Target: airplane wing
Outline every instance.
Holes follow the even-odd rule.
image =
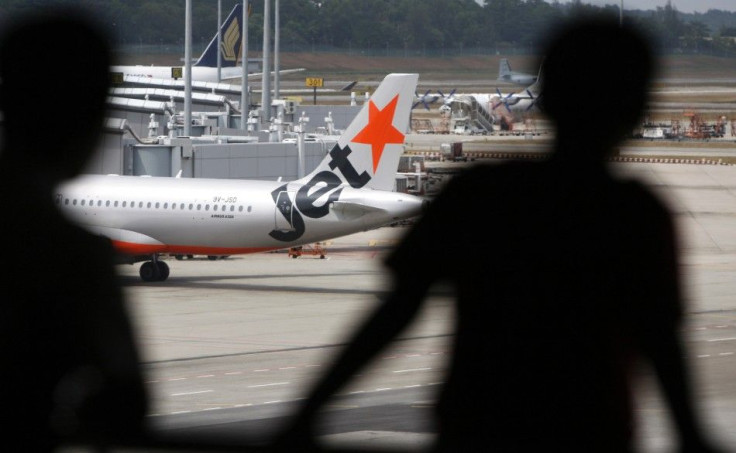
[[[228,68],[222,68],[221,75],[222,73],[222,80],[238,79],[241,78],[242,72],[242,68],[238,67],[232,67]],[[278,71],[280,75],[284,75],[293,73],[306,71],[306,68],[295,68],[291,69],[287,69]],[[248,80],[258,79],[262,78],[262,72],[257,72],[248,74]],[[274,76],[274,71],[270,71],[270,76]]]
[[[340,91],[350,91],[357,83],[357,81],[352,81],[343,87],[338,90]]]

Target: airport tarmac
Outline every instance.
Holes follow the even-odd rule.
[[[119,266],[144,358],[147,383],[152,399],[150,422],[161,434],[211,434],[217,438],[238,437],[255,440],[265,440],[327,365],[354,326],[370,311],[389,282],[381,261],[408,228],[388,227],[329,241],[326,260],[310,255],[291,260],[284,252],[239,256],[213,262],[203,257],[181,261],[170,259],[171,275],[166,282],[146,283],[139,281],[137,266]],[[614,165],[615,170],[647,180],[670,205],[681,233],[683,278],[687,303],[687,322],[684,328],[689,357],[697,378],[697,396],[709,429],[731,450],[736,447],[736,341],[736,166],[627,163]],[[404,448],[419,448],[431,441],[431,408],[450,352],[452,305],[450,296],[439,291],[427,300],[420,320],[373,363],[335,400],[322,426],[327,441],[361,446],[387,444]],[[646,385],[637,406],[643,452],[667,451],[670,446],[666,413],[655,390]],[[442,256],[436,256],[436,266],[443,266]]]

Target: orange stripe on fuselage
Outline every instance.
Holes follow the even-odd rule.
[[[128,255],[148,255],[161,253],[178,254],[217,255],[231,255],[257,253],[279,249],[276,247],[211,247],[197,246],[175,245],[160,245],[142,244],[120,241],[113,241],[113,245],[118,252]]]

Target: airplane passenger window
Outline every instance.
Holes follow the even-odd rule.
[[[110,202],[108,199],[105,204],[106,207],[109,207],[110,206]]]
[[[69,200],[67,197],[64,201],[64,204],[67,205],[69,204]]]
[[[118,207],[119,202],[117,200],[115,201],[114,202],[114,207]]]
[[[218,209],[218,205],[214,205],[213,208],[214,211],[217,211]]]
[[[180,204],[180,209],[183,210],[185,209],[185,204],[183,203]]]
[[[235,206],[233,205],[230,206],[230,210],[232,213],[235,209]]]
[[[164,209],[168,209],[168,203],[164,203],[163,208]]]
[[[189,204],[189,210],[192,210],[193,208],[193,204]]]
[[[158,203],[157,201],[155,204],[155,209],[159,209],[160,205],[159,201]]]
[[[248,206],[248,210],[246,210],[250,213],[252,210],[252,206]]]
[[[147,203],[147,208],[150,209],[152,205],[152,203],[150,202]]]
[[[205,206],[205,210],[208,211],[209,211],[210,207],[210,205],[208,204],[206,205]]]
[[[201,210],[201,204],[198,204],[197,206],[197,210]]]
[[[102,200],[98,200],[97,205],[99,207],[103,206],[102,205]]]

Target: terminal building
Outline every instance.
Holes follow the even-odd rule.
[[[300,105],[296,100],[273,100],[265,118],[260,118],[264,110],[253,110],[244,118],[239,105],[241,94],[240,86],[218,83],[192,82],[192,120],[190,136],[183,137],[183,122],[184,86],[182,81],[126,76],[122,84],[111,88],[104,137],[86,172],[93,174],[108,174],[193,177],[198,178],[241,178],[271,180],[280,178],[285,181],[296,179],[303,173],[309,173],[332,147],[340,133],[358,113],[361,105]],[[304,152],[305,169],[298,169],[298,151]]]

